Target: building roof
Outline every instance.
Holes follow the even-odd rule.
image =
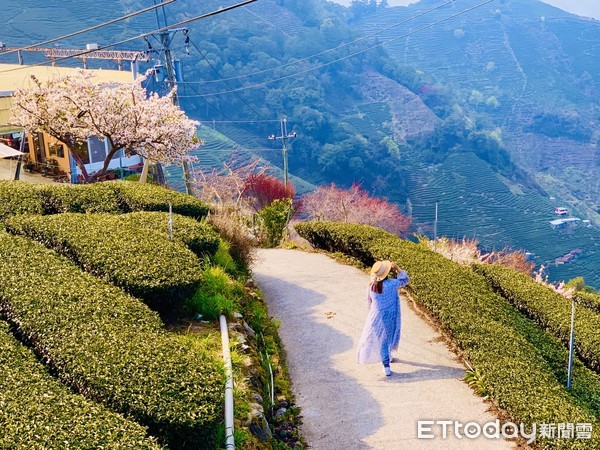
[[[34,75],[43,82],[49,79],[60,75],[75,74],[78,68],[57,67],[49,66],[32,66],[13,64],[0,64],[0,97],[10,96],[13,91],[20,88],[26,87],[30,79],[30,75]],[[130,71],[124,71],[101,69],[85,69],[94,73],[99,82],[133,82],[133,76]]]
[[[17,89],[25,87],[31,82],[30,75],[34,75],[43,82],[57,76],[71,74],[75,74],[78,68],[57,67],[49,66],[32,66],[12,64],[0,64],[0,128],[5,132],[16,128],[2,125],[10,122],[10,109],[12,102],[12,93]],[[94,74],[99,82],[103,83],[118,82],[124,82],[129,83],[133,81],[133,76],[131,72],[125,71],[98,69],[86,69]]]
[[[566,218],[550,221],[550,224],[554,226],[568,223],[572,223],[576,222],[581,221],[581,219],[573,217],[574,218]]]

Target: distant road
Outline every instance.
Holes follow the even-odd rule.
[[[257,263],[253,266],[253,276],[266,298],[270,314],[281,321],[280,335],[285,347],[296,400],[301,409],[304,422],[302,431],[312,449],[411,449],[505,449],[516,448],[512,443],[502,440],[456,438],[451,431],[449,438],[417,439],[417,423],[418,419],[487,423],[497,418],[487,411],[487,405],[461,381],[466,370],[441,341],[439,334],[402,299],[402,336],[397,360],[392,363],[393,374],[389,379],[384,376],[381,365],[356,365],[355,352],[366,315],[366,293],[369,277],[358,269],[340,264],[325,255],[278,249],[259,250]]]

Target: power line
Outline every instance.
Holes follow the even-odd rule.
[[[232,90],[204,94],[204,96],[213,96],[227,94],[242,91],[259,87],[289,78],[308,73],[350,58],[364,53],[389,43],[409,36],[413,34],[430,28],[466,13],[493,2],[497,0],[488,0],[474,6],[435,22],[386,41],[348,55],[320,65],[310,68],[288,75],[247,86],[242,87]]]
[[[165,5],[175,2],[177,0],[165,0],[164,2],[126,15],[91,27],[58,37],[54,38],[34,44],[0,53],[1,56],[27,50],[31,48],[43,46],[54,42],[72,37],[81,34],[122,21]]]
[[[280,119],[272,119],[270,120],[230,120],[226,121],[208,120],[205,122],[218,123],[276,123],[280,122]],[[292,121],[287,121],[290,122],[294,122]]]
[[[205,151],[210,151],[210,153],[228,153],[236,151],[253,152],[278,152],[282,149],[273,148],[269,149],[270,148],[260,148],[252,149],[237,147],[233,147],[235,148],[227,149],[217,149],[219,150],[213,149],[207,150]],[[199,148],[202,149],[202,146]]]
[[[245,6],[258,0],[244,0],[242,2],[201,15],[180,22],[173,25],[160,28],[150,32],[145,33],[107,45],[101,46],[94,50],[85,50],[78,54],[58,59],[55,61],[57,62],[78,57],[95,51],[113,47],[139,39],[170,30],[172,28],[180,27],[189,23],[216,15],[242,6]],[[48,64],[45,62],[26,66],[0,71],[0,74],[28,68]]]
[[[224,79],[217,69],[214,66],[207,58],[203,51],[194,43],[188,35],[186,35],[186,44],[189,43],[194,47],[199,54],[204,60],[219,77],[224,80]],[[265,121],[268,121],[257,111],[243,98],[238,94],[235,95],[245,104],[259,117]],[[226,83],[226,84],[230,89],[234,89],[230,85]],[[166,11],[163,7],[163,13]],[[169,11],[169,13],[173,18],[173,16]],[[222,112],[220,113],[226,117]],[[166,21],[166,15],[165,17],[165,23]],[[194,89],[198,94],[198,92]]]
[[[338,50],[356,43],[373,37],[384,32],[409,22],[455,2],[455,0],[448,0],[448,1],[428,10],[422,12],[400,22],[377,31],[368,35],[356,39],[350,42],[338,45],[337,47],[331,48],[309,56],[275,67],[255,72],[248,74],[231,77],[220,80],[208,80],[193,82],[192,83],[204,84],[235,80],[258,75],[285,68],[311,59],[333,51]],[[251,13],[251,10],[246,12]]]

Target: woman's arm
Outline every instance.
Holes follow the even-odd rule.
[[[396,282],[397,280],[398,287],[402,287],[408,284],[409,282],[409,277],[406,271],[402,270],[395,262],[392,262],[391,268],[395,270],[397,273]]]

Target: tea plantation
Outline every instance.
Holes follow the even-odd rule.
[[[597,359],[600,354],[597,336],[600,320],[597,312],[580,303],[577,324],[581,337],[573,372],[574,387],[566,390],[567,350],[564,327],[570,317],[570,310],[554,296],[553,292],[520,273],[493,266],[463,267],[421,246],[370,226],[324,222],[310,222],[296,225],[298,233],[318,248],[333,252],[340,252],[356,259],[368,266],[378,259],[394,260],[411,275],[411,281],[408,290],[416,302],[432,316],[457,346],[464,357],[477,372],[479,393],[485,395],[515,423],[591,423],[595,431],[592,440],[538,440],[535,445],[541,448],[600,448],[599,430],[600,422],[600,378]]]
[[[181,449],[216,448],[223,415],[224,372],[218,353],[205,351],[177,334],[166,330],[163,319],[193,297],[201,282],[202,259],[216,253],[221,238],[211,227],[194,219],[205,217],[209,209],[196,199],[153,186],[118,182],[75,187],[30,185],[18,182],[0,182],[0,259],[0,365],[4,368],[0,392],[1,448],[163,448]],[[174,208],[173,240],[169,239],[167,213],[169,202]]]

